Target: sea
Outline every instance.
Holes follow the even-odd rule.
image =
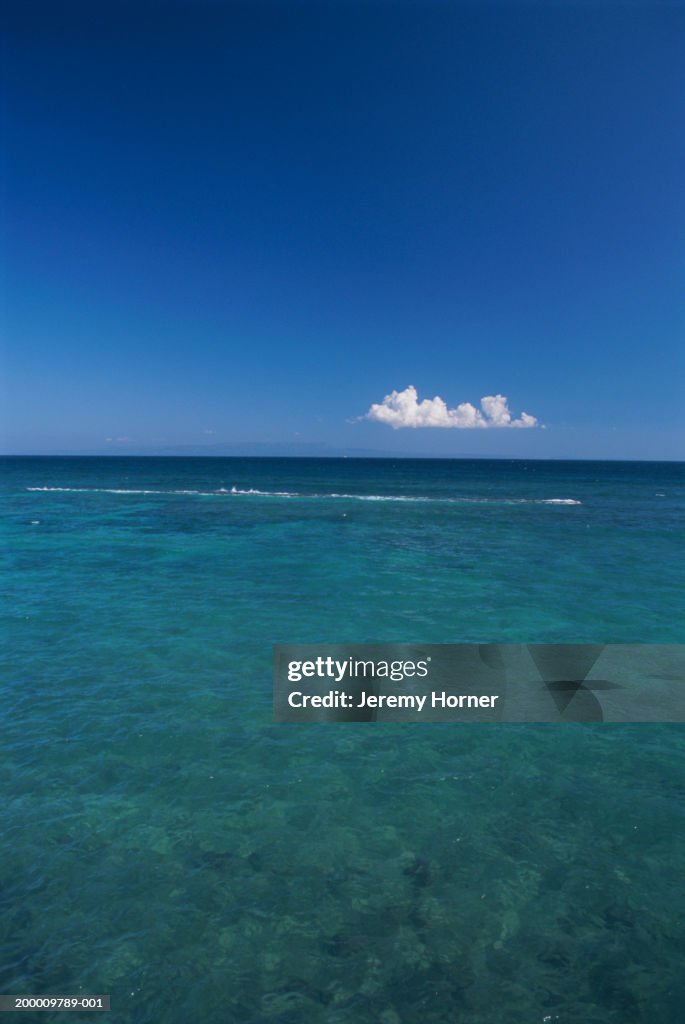
[[[406,723],[273,724],[271,645],[287,643],[587,643],[674,644],[685,643],[685,463],[370,459],[14,457],[2,459],[3,575],[0,796],[0,993],[33,995],[110,995],[111,1011],[77,1018],[127,1024],[669,1024],[685,1019],[685,726],[675,724],[514,724]],[[7,1020],[65,1022],[67,1013],[29,1011]]]

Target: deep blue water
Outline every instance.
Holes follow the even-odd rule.
[[[277,1024],[487,1024],[558,1021],[562,1024],[658,1024],[681,1019],[685,943],[685,734],[680,726],[503,726],[414,725],[277,726],[271,725],[271,644],[289,642],[534,642],[685,643],[684,464],[408,460],[41,458],[3,459],[5,647],[2,681],[0,992],[110,992],[113,1022]]]

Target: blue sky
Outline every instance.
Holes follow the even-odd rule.
[[[5,150],[4,450],[9,452],[90,451],[130,452],[219,443],[312,443],[423,454],[552,457],[685,458],[685,411],[683,315],[685,7],[667,3],[427,3],[359,2],[279,3],[161,2],[14,4],[7,31]],[[358,418],[413,385],[419,402],[440,398],[446,405],[410,406],[407,416]],[[483,414],[481,398],[507,398],[511,425]],[[454,410],[467,402],[481,421],[469,428]],[[511,426],[525,412],[538,423],[523,430]]]

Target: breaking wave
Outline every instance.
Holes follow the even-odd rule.
[[[186,489],[112,488],[83,488],[52,486],[32,486],[25,489],[30,492],[73,493],[92,494],[101,493],[119,495],[160,496],[246,497],[253,496],[259,497],[310,500],[349,500],[373,502],[388,502],[462,504],[509,504],[513,505],[534,504],[576,506],[583,504],[579,500],[568,498],[539,498],[451,497],[404,495],[384,495],[341,493],[337,492],[325,493],[313,493],[282,491],[268,491],[252,488],[221,488],[214,490]]]

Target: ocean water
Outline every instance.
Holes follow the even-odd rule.
[[[685,731],[678,725],[271,725],[271,644],[300,642],[685,642],[684,464],[410,460],[34,458],[2,459],[3,617],[0,906],[0,991],[8,993],[109,993],[111,1024],[477,1024],[659,1024],[681,1020],[685,996]],[[21,1020],[65,1021],[64,1014],[40,1013]]]

